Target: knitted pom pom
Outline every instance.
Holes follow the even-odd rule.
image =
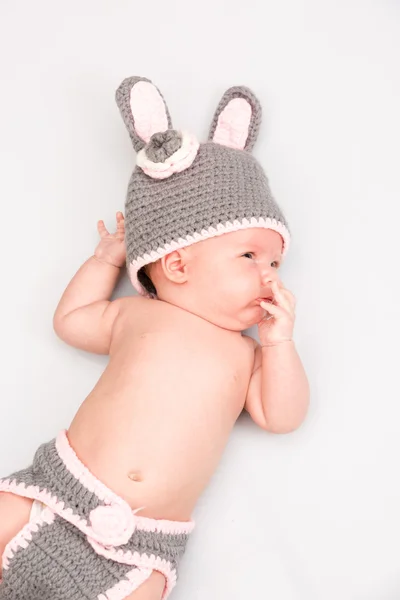
[[[182,146],[182,134],[175,130],[168,130],[161,133],[153,134],[145,149],[146,155],[149,160],[155,163],[163,163]]]
[[[137,155],[137,165],[150,177],[156,179],[165,179],[176,173],[183,171],[191,166],[196,157],[199,147],[199,143],[194,135],[186,132],[180,132],[173,130],[168,130],[164,132],[153,134],[149,142]]]

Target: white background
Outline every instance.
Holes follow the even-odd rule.
[[[217,103],[228,86],[244,84],[254,89],[264,107],[264,121],[255,153],[265,167],[275,196],[287,214],[293,234],[293,247],[283,271],[283,280],[298,298],[297,342],[311,382],[312,403],[308,420],[298,432],[287,436],[267,435],[244,417],[239,420],[221,464],[195,515],[198,524],[185,557],[175,600],[266,598],[281,600],[395,600],[400,599],[400,468],[399,317],[400,1],[318,0],[174,1],[71,0],[67,2],[2,0],[0,10],[0,112],[1,304],[2,364],[0,382],[0,474],[26,466],[37,446],[68,425],[77,408],[100,376],[107,359],[82,353],[59,342],[52,330],[52,315],[61,294],[77,268],[92,252],[97,241],[96,220],[102,217],[110,227],[116,210],[123,209],[126,188],[135,156],[114,100],[114,91],[125,76],[140,75],[152,79],[165,95],[176,127],[191,129],[204,140]],[[117,293],[133,293],[126,279]]]

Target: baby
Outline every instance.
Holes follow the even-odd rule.
[[[278,271],[291,239],[287,224],[270,191],[267,178],[251,152],[259,130],[262,108],[249,88],[237,87],[227,90],[215,113],[208,142],[200,145],[192,133],[174,131],[167,107],[159,90],[148,79],[133,77],[124,80],[117,91],[117,102],[138,156],[128,189],[124,215],[117,213],[116,233],[109,233],[101,220],[98,225],[100,239],[93,256],[84,263],[66,289],[54,314],[54,328],[59,337],[72,346],[111,357],[102,377],[80,407],[69,428],[37,449],[32,465],[0,481],[0,555],[3,561],[0,600],[159,600],[168,596],[176,582],[179,563],[193,525],[191,518],[197,500],[212,476],[237,418],[245,408],[259,427],[274,433],[290,433],[304,421],[309,401],[309,385],[293,341],[295,298],[280,282]],[[110,299],[124,263],[139,296]],[[241,332],[257,323],[261,344]]]

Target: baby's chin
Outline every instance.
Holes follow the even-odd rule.
[[[266,311],[260,305],[259,301],[257,301],[252,303],[242,310],[240,315],[237,315],[242,321],[246,323],[246,328],[252,327],[258,324],[262,319]]]
[[[211,305],[207,302],[203,303],[198,299],[190,308],[190,312],[221,328],[239,332],[243,331],[258,324],[264,316],[264,310],[260,305],[259,301],[254,300],[249,303],[231,303],[223,301],[219,303],[217,302]]]
[[[252,327],[258,324],[262,319],[265,313],[264,309],[258,304],[253,304],[240,310],[229,312],[227,311],[226,317],[231,321],[231,329],[234,331],[243,331]]]
[[[257,306],[257,307],[252,309],[252,313],[253,313],[250,318],[251,324],[248,326],[251,327],[257,325],[262,319],[264,317],[265,311],[261,306]]]

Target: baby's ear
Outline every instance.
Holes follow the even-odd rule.
[[[213,142],[233,148],[244,150],[251,151],[257,138],[261,122],[262,111],[261,106],[257,98],[249,88],[242,86],[238,86],[227,89],[218,106],[213,119],[208,140]]]
[[[172,128],[172,124],[168,109],[164,99],[157,87],[153,85],[151,81],[145,78],[139,77],[128,77],[121,83],[116,92],[116,101],[136,152],[138,152],[147,144],[154,133],[160,133]]]
[[[179,248],[162,257],[160,261],[160,268],[166,278],[175,283],[180,284],[186,283],[188,279],[188,252],[187,248]]]

